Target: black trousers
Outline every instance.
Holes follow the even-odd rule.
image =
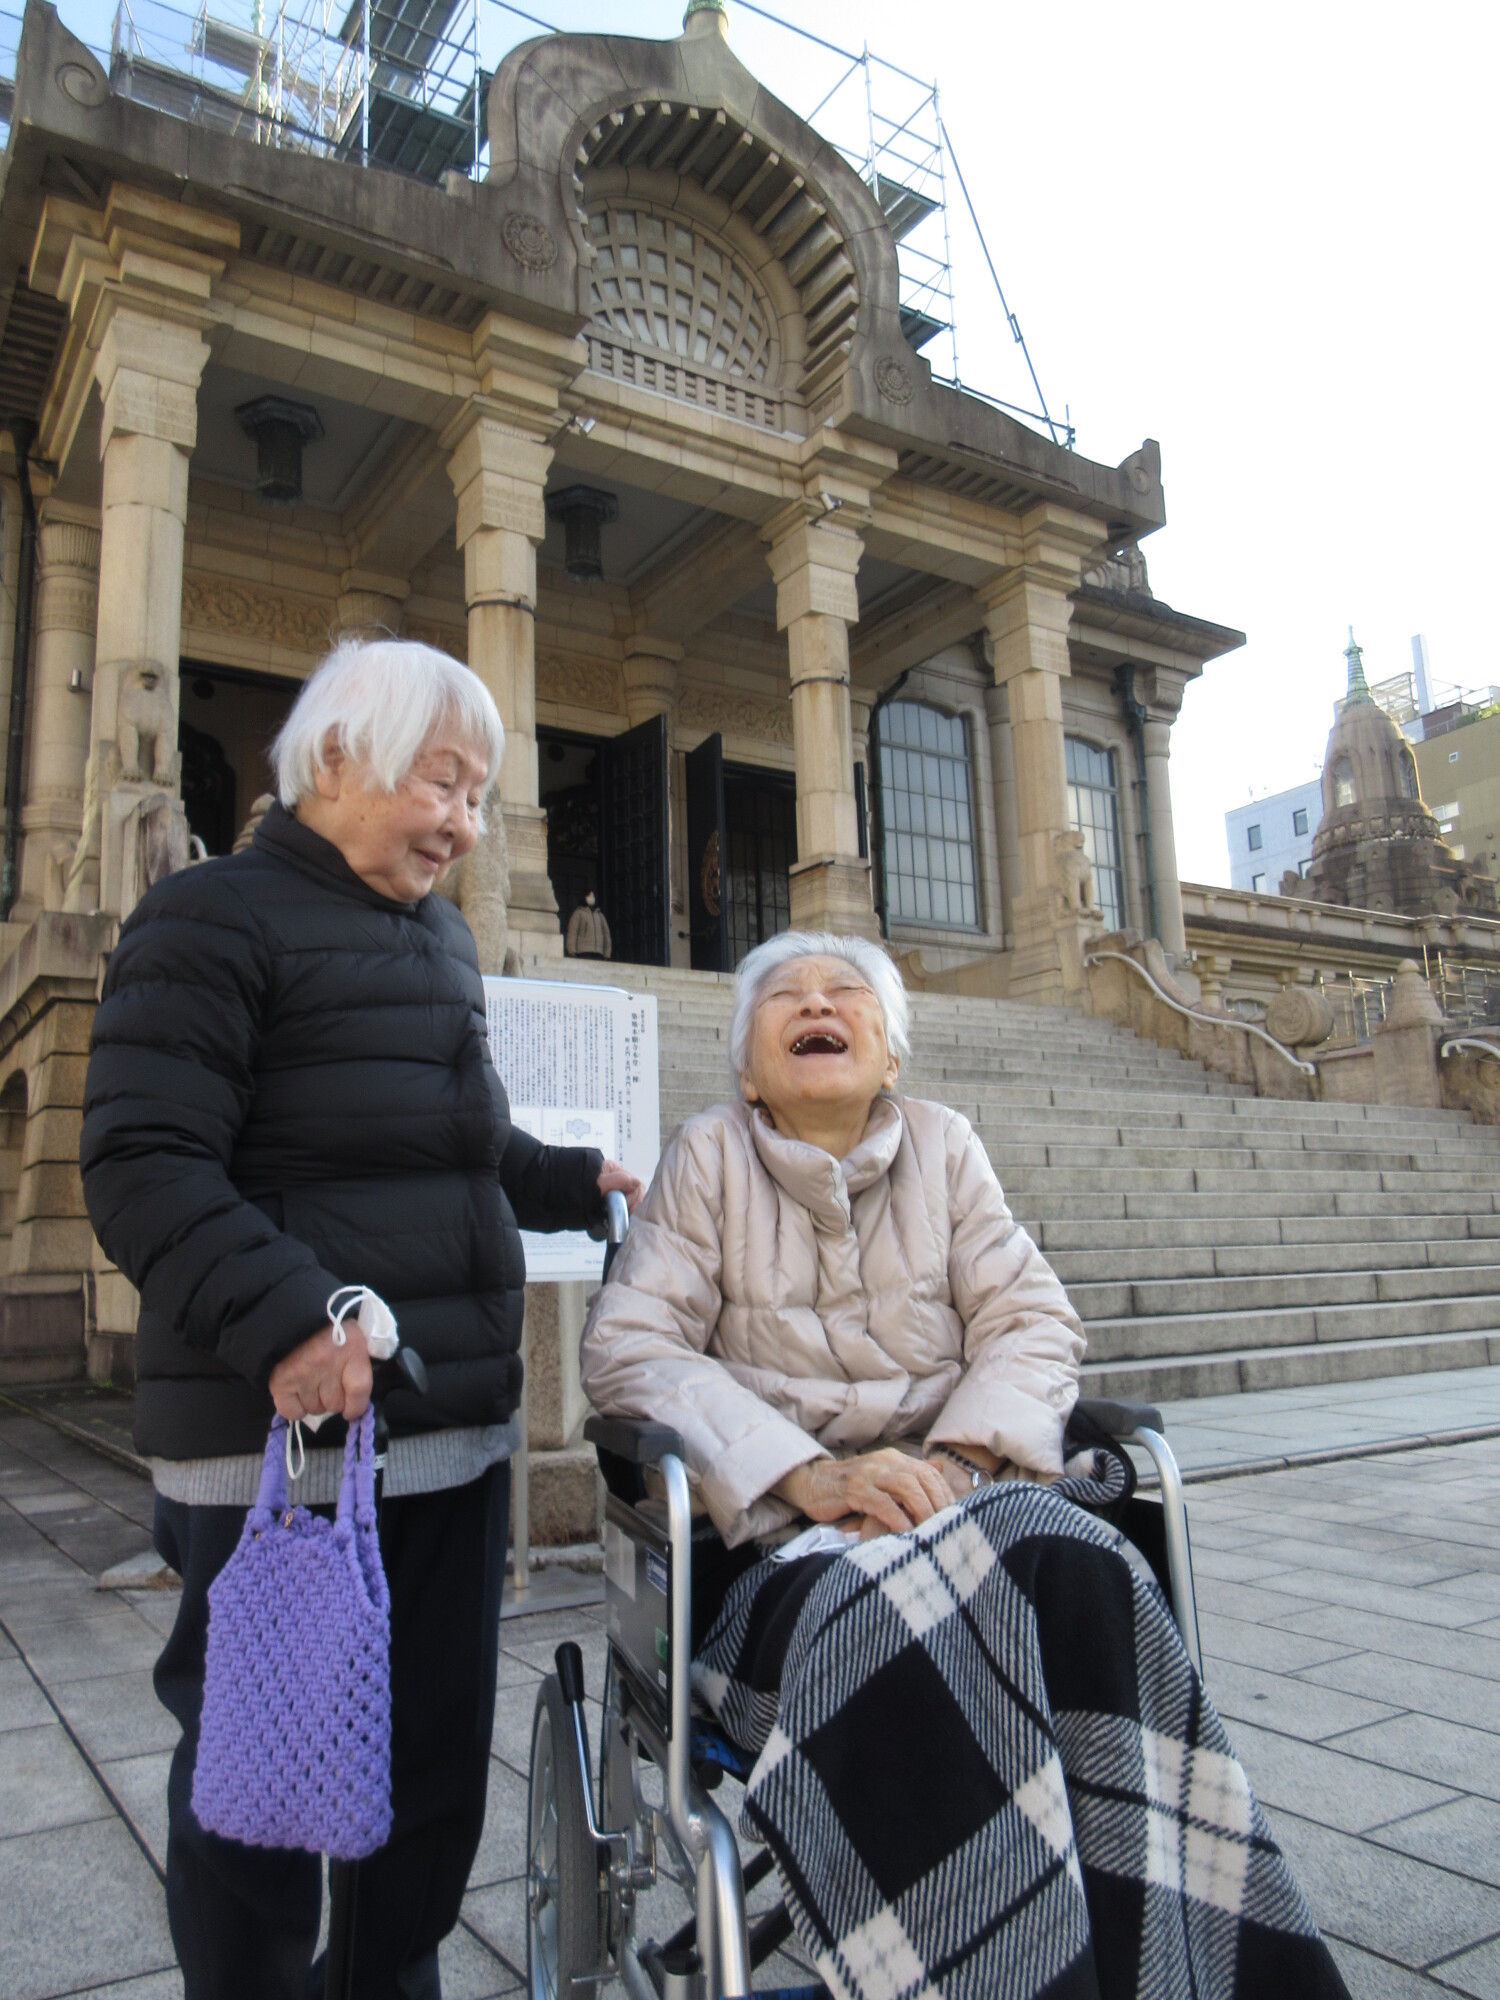
[[[392,1602],[391,1658],[393,1827],[388,1845],[360,1865],[354,1988],[360,2000],[441,2000],[436,1947],[454,1926],[483,1827],[496,1682],[499,1618],[508,1517],[509,1465],[503,1462],[466,1486],[386,1502],[380,1536]],[[197,1822],[190,1805],[205,1671],[209,1587],[233,1551],[244,1524],[245,1509],[189,1506],[157,1498],[154,1531],[157,1550],[183,1578],[181,1610],[154,1673],[157,1696],[183,1727],[169,1776],[168,1916],[189,2000],[306,2000],[321,1993],[321,1966],[312,1966],[320,1918],[322,1862],[313,1854],[252,1848],[208,1833]]]

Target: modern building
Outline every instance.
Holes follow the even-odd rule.
[[[1467,714],[1443,730],[1427,736],[1413,748],[1423,798],[1428,802],[1444,837],[1458,855],[1500,877],[1500,708],[1489,707]]]
[[[1322,812],[1321,781],[1315,779],[1232,810],[1224,815],[1232,888],[1278,895],[1282,876],[1289,871],[1304,874],[1311,860],[1313,836]]]

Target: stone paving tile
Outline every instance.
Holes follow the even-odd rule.
[[[0,1837],[10,1838],[110,1816],[109,1802],[60,1724],[51,1719],[43,1725],[7,1732],[0,1764]]]
[[[1231,1717],[1226,1724],[1236,1752],[1262,1804],[1347,1833],[1363,1833],[1394,1821],[1406,1824],[1405,1815],[1429,1816],[1430,1809],[1451,1810],[1450,1800],[1465,1803],[1453,1790],[1405,1773],[1387,1770],[1329,1747],[1316,1745],[1269,1728]],[[1388,1842],[1422,1858],[1453,1866],[1447,1855],[1396,1839]]]
[[[167,1786],[172,1751],[161,1751],[99,1763],[100,1776],[113,1792],[139,1837],[143,1840],[159,1867],[165,1869],[168,1831]]]
[[[1500,1698],[1494,1681],[1430,1664],[1418,1675],[1413,1674],[1410,1663],[1381,1653],[1367,1652],[1306,1668],[1299,1676],[1301,1680],[1471,1726],[1481,1731],[1500,1732]]]
[[[11,1652],[9,1657],[0,1658],[0,1733],[54,1722],[54,1715],[41,1690],[23,1662]]]
[[[486,1946],[503,1960],[508,1969],[520,1979],[524,1979],[526,1960],[525,1920],[525,1883],[518,1878],[468,1892],[463,1900],[462,1911],[463,1920]]]
[[[1374,1828],[1371,1836],[1382,1843],[1500,1887],[1500,1802],[1468,1795]]]
[[[180,1733],[176,1720],[157,1702],[149,1669],[99,1677],[69,1680],[55,1685],[54,1699],[87,1755],[96,1761],[120,1759],[175,1747]]]
[[[129,1831],[115,1818],[53,1830],[27,1838],[0,1841],[0,1906],[7,1914],[0,1931],[0,1993],[8,2000],[45,2000],[148,1972],[168,1970],[175,1963],[160,1885]]]
[[[491,1758],[485,1824],[476,1860],[468,1878],[472,1889],[523,1875],[526,1869],[528,1788],[526,1778],[497,1758]]]
[[[1438,1587],[1445,1593],[1455,1592],[1461,1580],[1466,1593],[1471,1562],[1466,1552],[1450,1552],[1445,1559],[1436,1561],[1395,1544],[1393,1538],[1371,1535],[1368,1547],[1356,1547],[1349,1541],[1333,1541],[1302,1534],[1300,1519],[1296,1536],[1287,1534],[1285,1521],[1280,1533],[1268,1533],[1261,1544],[1262,1558],[1268,1563],[1277,1562],[1283,1570],[1319,1575],[1331,1574],[1416,1590]]]
[[[1227,1662],[1218,1663],[1207,1684],[1215,1705],[1226,1719],[1237,1718],[1309,1742],[1319,1742],[1365,1725],[1385,1721],[1399,1713],[1398,1707],[1319,1687],[1306,1680]]]
[[[1500,1891],[1374,1844],[1271,1807],[1267,1817],[1324,1932],[1416,1969],[1500,1933]]]
[[[65,1682],[132,1674],[151,1669],[161,1650],[161,1638],[125,1607],[114,1607],[42,1626],[30,1634],[12,1627],[34,1671],[52,1689]]]
[[[1261,1668],[1278,1673],[1289,1673],[1344,1657],[1357,1648],[1276,1626],[1263,1626],[1219,1615],[1200,1616],[1201,1640],[1205,1658]],[[1197,1553],[1194,1549],[1195,1577],[1197,1570]]]
[[[1432,1968],[1433,1976],[1459,1992],[1473,1996],[1475,2000],[1496,2000],[1500,1993],[1500,1938],[1494,1938],[1479,1946]]]
[[[439,1947],[439,1967],[444,2000],[496,2000],[496,1996],[520,1992],[524,1981],[502,1963],[475,1933],[461,1923]]]
[[[1433,1717],[1409,1714],[1349,1732],[1338,1739],[1337,1746],[1342,1752],[1491,1799],[1500,1800],[1500,1736],[1485,1734]]]
[[[1360,1949],[1334,1937],[1327,1940],[1353,2000],[1447,2000],[1450,1990],[1427,1976]]]
[[[1276,1629],[1319,1637],[1350,1651],[1375,1650],[1415,1664],[1456,1667],[1489,1680],[1500,1681],[1500,1632],[1488,1637],[1481,1628],[1467,1628],[1460,1632],[1420,1625],[1411,1618],[1390,1618],[1347,1606],[1321,1605],[1281,1621]]]
[[[1242,1584],[1206,1577],[1195,1590],[1200,1615],[1222,1615],[1259,1623],[1273,1624],[1282,1619],[1291,1617],[1305,1608],[1306,1599],[1280,1588],[1273,1590],[1261,1584]]]
[[[1467,1598],[1447,1593],[1434,1586],[1419,1591],[1323,1569],[1319,1570],[1289,1570],[1277,1576],[1274,1586],[1276,1596],[1337,1603],[1394,1617],[1409,1615],[1419,1596],[1422,1619],[1432,1624],[1459,1631],[1486,1618],[1484,1607]]]
[[[183,2000],[183,1981],[181,1973],[175,1968],[122,1982],[90,1987],[70,1996],[67,2000]]]

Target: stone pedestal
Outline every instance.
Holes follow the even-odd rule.
[[[547,871],[546,818],[540,807],[536,740],[535,649],[536,551],[545,536],[543,493],[552,447],[490,416],[475,416],[456,443],[448,469],[458,500],[457,541],[464,555],[468,630],[468,662],[494,695],[506,730],[504,761],[497,789],[505,823],[510,892],[508,917],[511,944],[519,951],[560,957],[562,947],[556,900]]]
[[[100,557],[100,530],[96,516],[49,501],[44,503],[39,524],[35,651],[31,683],[32,717],[22,821],[21,897],[13,915],[28,920],[43,909],[61,910],[69,871],[81,834],[86,770],[88,759]]]
[[[772,543],[768,559],[777,588],[777,629],[787,632],[796,776],[798,860],[790,872],[791,919],[793,928],[878,935],[871,897],[869,861],[861,858],[854,781],[848,631],[859,615],[856,578],[863,547],[858,535],[832,521],[801,521],[784,531]]]

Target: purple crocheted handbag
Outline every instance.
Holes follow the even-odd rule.
[[[272,1421],[258,1497],[236,1549],[210,1589],[206,1676],[191,1805],[202,1827],[255,1847],[308,1849],[342,1860],[357,1860],[382,1846],[390,1831],[390,1599],[380,1557],[374,1502],[373,1415],[369,1410],[348,1437],[336,1517],[333,1522],[287,1503],[284,1419]]]

